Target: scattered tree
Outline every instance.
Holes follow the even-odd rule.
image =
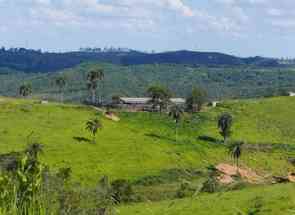
[[[154,86],[150,86],[147,91],[148,96],[151,97],[150,103],[152,104],[154,110],[159,110],[160,114],[161,113],[163,109],[167,108],[168,104],[169,104],[172,93],[171,94],[170,90],[162,86],[158,85],[152,85]]]
[[[102,129],[102,124],[100,120],[96,118],[94,119],[88,120],[86,123],[86,130],[88,130],[92,135],[93,139],[93,143],[97,142],[95,140],[96,135],[98,131],[98,129]]]
[[[178,135],[178,130],[179,124],[181,120],[183,113],[183,111],[181,107],[176,105],[172,107],[169,113],[169,116],[172,117],[175,122],[175,133],[176,141],[177,143]]]
[[[89,72],[87,76],[87,87],[90,92],[91,92],[92,102],[94,105],[96,102],[96,92],[98,85],[98,81],[102,81],[104,78],[104,73],[102,69],[97,69]],[[100,97],[99,101],[100,103],[102,102]]]
[[[201,111],[203,104],[206,102],[207,98],[207,92],[204,90],[200,88],[193,88],[193,89],[190,95],[187,97],[186,102],[186,107],[187,111],[192,112],[196,111]]]
[[[60,97],[60,101],[63,102],[63,91],[66,85],[66,78],[64,76],[60,76],[55,79],[55,84],[58,86],[59,90]]]
[[[233,143],[229,148],[229,152],[232,158],[233,158],[237,168],[237,172],[239,168],[239,160],[242,154],[242,145],[245,143],[241,142],[235,142],[237,143]]]
[[[24,84],[20,86],[19,90],[19,94],[24,97],[27,97],[32,94],[32,88],[31,84]]]
[[[233,122],[232,117],[230,114],[226,113],[224,114],[223,114],[219,117],[218,122],[218,128],[220,129],[220,133],[223,138],[224,138],[224,142],[226,142],[227,138],[230,137],[231,133],[232,120]]]

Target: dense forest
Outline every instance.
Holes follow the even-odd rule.
[[[187,64],[193,66],[243,66],[259,66],[261,67],[278,66],[279,64],[277,60],[269,58],[257,57],[242,58],[230,55],[220,53],[210,52],[179,51],[159,53],[146,53],[132,50],[112,49],[103,50],[99,49],[92,50],[84,49],[74,52],[57,53],[43,52],[40,50],[33,50],[22,48],[17,48],[5,49],[4,47],[0,49],[0,67],[4,67],[20,71],[41,73],[52,72],[76,66],[81,63],[90,62],[110,63],[118,65],[123,65],[127,66],[136,65],[163,63],[182,64]]]
[[[32,85],[33,96],[46,99],[57,99],[59,90],[54,81],[59,75],[66,78],[66,85],[64,91],[64,97],[66,101],[77,102],[85,101],[89,95],[87,88],[87,75],[89,71],[99,68],[103,70],[105,77],[97,90],[102,96],[104,101],[109,101],[112,96],[144,96],[149,84],[161,84],[171,89],[175,96],[185,97],[195,86],[203,88],[208,92],[208,99],[243,98],[279,95],[295,89],[294,82],[294,70],[292,64],[269,58],[257,57],[241,58],[230,55],[219,53],[184,51],[157,53],[148,53],[127,49],[118,48],[98,49],[85,48],[75,52],[56,53],[44,52],[40,50],[31,50],[23,48],[15,48],[7,49],[3,47],[0,51],[0,95],[17,96],[21,85],[28,84]]]
[[[239,66],[233,67],[197,67],[179,64],[157,64],[141,65],[123,66],[112,64],[84,63],[75,67],[59,71],[55,73],[26,73],[4,68],[0,69],[0,95],[17,96],[19,93],[19,88],[22,84],[27,83],[32,85],[33,96],[46,99],[57,99],[59,95],[59,90],[54,82],[57,77],[62,76],[66,78],[66,85],[64,89],[64,97],[66,101],[79,102],[83,101],[89,96],[89,92],[87,88],[87,75],[91,70],[101,68],[104,72],[104,79],[97,89],[103,96],[105,101],[109,101],[111,97],[115,95],[124,96],[144,96],[148,87],[153,84],[161,84],[171,89],[175,96],[185,97],[191,91],[193,87],[200,87],[206,90],[210,99],[242,98],[257,97],[261,97],[286,94],[286,92],[295,90],[295,69],[291,67],[285,68],[278,68],[274,67],[268,68],[255,68]]]

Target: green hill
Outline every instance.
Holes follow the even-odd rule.
[[[24,83],[31,83],[33,88],[33,96],[37,98],[52,99],[57,100],[59,97],[57,88],[54,83],[55,78],[60,75],[64,76],[68,79],[65,91],[65,100],[73,102],[80,102],[85,100],[89,95],[86,85],[87,74],[91,69],[98,68],[103,68],[105,75],[105,80],[100,86],[97,91],[101,93],[106,101],[111,99],[112,95],[133,96],[143,96],[150,84],[161,84],[168,87],[178,96],[186,97],[195,85],[206,89],[210,98],[218,99],[225,98],[242,98],[257,97],[279,95],[286,92],[295,90],[294,68],[261,68],[240,66],[226,67],[195,67],[188,65],[178,64],[156,64],[129,66],[122,66],[110,64],[106,64],[84,63],[76,67],[60,71],[56,73],[45,73],[41,74],[31,73],[24,73],[3,68],[0,68],[0,94],[8,96],[17,96],[19,87]]]
[[[111,121],[105,118],[102,113],[93,108],[79,105],[70,105],[54,103],[42,104],[36,100],[24,100],[1,97],[0,102],[0,154],[23,150],[27,144],[28,136],[37,140],[44,145],[44,151],[41,157],[42,162],[46,164],[53,170],[63,167],[70,167],[73,175],[72,181],[81,183],[84,187],[93,187],[102,176],[107,175],[111,180],[126,179],[133,185],[136,193],[145,201],[150,200],[155,201],[176,199],[179,191],[184,181],[189,182],[195,189],[205,181],[208,166],[223,163],[234,163],[229,155],[227,146],[221,143],[221,138],[216,127],[217,117],[222,113],[227,112],[233,115],[234,121],[232,141],[245,141],[246,145],[241,158],[241,165],[256,171],[260,175],[269,178],[273,175],[278,176],[285,176],[295,168],[288,160],[295,157],[295,98],[289,97],[278,97],[269,99],[225,101],[216,108],[206,108],[203,112],[185,116],[180,126],[178,141],[175,141],[175,126],[174,121],[164,114],[150,113],[130,113],[120,112],[116,114],[122,119],[118,122]],[[262,201],[264,214],[273,214],[280,209],[291,209],[290,201],[295,198],[292,193],[293,185],[248,188],[248,184],[233,189],[241,190],[233,192],[197,195],[197,199],[175,200],[171,202],[163,202],[124,206],[119,208],[121,214],[166,214],[179,214],[179,210],[184,210],[184,214],[195,214],[198,210],[202,214],[218,214],[217,211],[225,210],[225,214],[238,214],[237,209],[244,211],[249,207],[253,207],[252,200],[257,198]],[[92,137],[85,129],[85,122],[92,117],[98,117],[102,119],[103,129],[98,132],[95,145],[86,140]],[[215,202],[215,207],[211,208],[209,204],[204,202]],[[286,196],[278,191],[286,189]],[[276,202],[282,198],[286,198],[283,203]],[[263,191],[270,194],[261,196]],[[265,213],[272,209],[274,213]],[[274,200],[269,196],[274,195]]]
[[[55,71],[76,66],[81,63],[94,61],[99,62],[106,62],[121,65],[134,65],[143,64],[166,63],[180,64],[201,65],[207,66],[212,65],[226,65],[230,66],[241,65],[252,66],[250,65],[263,66],[278,66],[279,62],[275,59],[260,57],[253,57],[243,58],[216,52],[201,52],[187,51],[183,50],[179,51],[156,53],[148,53],[127,49],[119,49],[113,48],[101,50],[100,48],[96,49],[86,49],[78,51],[66,52],[62,53],[44,52],[40,50],[33,50],[22,48],[17,48],[5,49],[3,46],[0,50],[0,67],[6,67],[27,72],[38,72],[42,73],[47,72],[55,72]]]
[[[262,100],[251,100],[228,102],[223,103],[220,107],[187,117],[182,123],[179,133],[179,141],[175,143],[174,122],[166,116],[152,113],[119,113],[121,122],[114,122],[103,118],[104,128],[97,134],[97,144],[79,143],[75,138],[80,137],[91,138],[90,134],[84,129],[85,123],[88,119],[101,114],[88,107],[56,104],[55,103],[43,104],[28,100],[3,99],[0,105],[0,149],[2,153],[19,150],[26,145],[26,137],[32,132],[45,146],[44,161],[54,168],[62,166],[71,166],[76,180],[81,180],[87,184],[97,181],[98,177],[106,174],[114,178],[123,178],[134,179],[144,176],[158,174],[163,170],[181,167],[202,169],[211,164],[229,160],[226,147],[197,138],[201,135],[221,140],[216,127],[216,122],[218,115],[224,112],[232,113],[234,118],[233,134],[232,139],[245,141],[249,144],[264,144],[273,146],[271,153],[248,151],[243,157],[243,163],[253,168],[263,171],[269,171],[283,174],[290,166],[285,158],[294,154],[293,147],[295,143],[295,99],[290,97],[284,97]],[[288,151],[283,148],[275,147],[279,145],[287,147]]]

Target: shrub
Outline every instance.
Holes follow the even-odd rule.
[[[191,196],[192,195],[194,191],[191,187],[189,182],[182,182],[176,194],[176,198],[183,198],[189,196]]]
[[[126,180],[119,179],[112,182],[111,185],[112,193],[113,197],[117,203],[121,203],[130,202],[134,200],[134,192],[130,183]]]
[[[213,193],[219,191],[219,185],[215,177],[209,177],[207,181],[205,181],[201,190],[202,192]]]

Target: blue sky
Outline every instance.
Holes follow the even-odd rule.
[[[24,47],[54,51],[76,50],[80,47],[94,47],[117,46],[149,51],[153,50],[160,51],[184,49],[203,51],[214,51],[223,52],[240,56],[253,56],[257,55],[275,57],[295,57],[295,0],[180,0],[0,0],[0,46],[13,47]]]

